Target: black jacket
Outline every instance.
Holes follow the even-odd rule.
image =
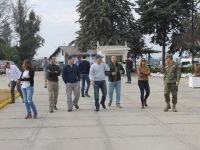
[[[133,68],[133,61],[131,60],[126,60],[126,69],[128,70],[132,70]]]
[[[111,63],[109,66],[110,67],[110,71],[106,73],[108,76],[108,81],[112,82],[116,81],[120,81],[121,79],[121,74],[124,74],[125,72],[125,71],[122,65],[118,63],[115,64],[117,65],[115,65]],[[113,72],[117,73],[115,74],[117,75],[112,75]]]
[[[49,64],[47,67],[47,79],[50,81],[57,82],[58,80],[58,76],[60,76],[60,69],[58,65],[53,64]]]
[[[87,60],[83,60],[79,65],[79,70],[81,74],[89,74],[90,68],[90,64]]]
[[[34,85],[34,77],[35,73],[33,69],[29,70],[29,78],[22,78],[23,72],[19,80],[22,81],[29,81],[30,83],[30,87],[33,87]]]

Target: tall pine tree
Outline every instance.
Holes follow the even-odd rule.
[[[101,46],[102,45],[125,44],[125,40],[131,48],[135,48],[140,49],[144,46],[142,36],[139,31],[138,27],[132,13],[132,9],[135,5],[128,0],[80,0],[77,11],[80,15],[79,21],[81,30],[77,32],[78,36],[75,41],[75,45],[77,45],[80,51],[86,51],[89,49],[95,49],[97,42],[100,42]]]

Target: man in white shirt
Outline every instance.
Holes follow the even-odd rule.
[[[11,100],[13,100],[9,103],[11,104],[15,103],[15,87],[17,87],[17,90],[22,98],[23,99],[21,88],[21,86],[19,82],[20,77],[22,73],[21,72],[16,65],[11,65],[10,62],[6,62],[5,66],[6,70],[6,74],[8,78],[8,85],[11,89]]]

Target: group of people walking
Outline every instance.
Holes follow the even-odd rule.
[[[57,103],[59,91],[59,77],[62,73],[62,79],[65,84],[66,88],[68,111],[69,112],[73,111],[73,108],[79,109],[79,102],[80,96],[85,97],[90,97],[89,92],[90,85],[93,85],[94,89],[95,111],[100,111],[100,104],[104,110],[106,108],[106,104],[105,104],[108,92],[108,106],[111,107],[114,99],[113,96],[115,90],[116,100],[115,104],[117,108],[122,108],[121,103],[121,77],[125,72],[124,68],[121,64],[117,62],[117,57],[112,55],[111,59],[111,63],[109,65],[104,62],[101,55],[96,55],[94,64],[90,65],[90,62],[87,61],[85,56],[81,59],[74,63],[73,57],[69,56],[67,59],[67,64],[63,68],[61,73],[60,67],[56,63],[56,58],[52,57],[49,62],[47,58],[44,58],[42,65],[44,69],[45,88],[48,88],[49,96],[49,112],[52,113],[57,109]],[[27,112],[25,119],[37,118],[38,114],[37,109],[33,100],[34,84],[34,71],[32,67],[31,61],[25,60],[23,63],[23,73],[15,65],[11,65],[8,61],[5,65],[8,78],[8,86],[11,87],[11,96],[12,100],[10,104],[15,103],[15,94],[14,90],[16,85],[25,105]],[[181,76],[180,68],[173,60],[173,55],[167,55],[166,60],[166,65],[163,70],[164,76],[164,95],[166,103],[164,110],[166,112],[171,109],[170,100],[170,93],[172,93],[172,101],[173,105],[172,110],[173,112],[177,112],[176,106],[177,102],[177,96],[178,88]],[[148,107],[147,100],[150,94],[150,87],[149,82],[150,70],[145,59],[142,58],[138,66],[137,72],[138,78],[138,85],[140,90],[141,108],[144,109]],[[130,73],[131,71],[131,61],[128,60],[129,68],[126,67],[126,72],[128,78],[128,82],[126,83],[131,83]],[[108,83],[106,83],[106,74],[108,77]],[[102,95],[101,100],[99,92],[101,91]],[[82,79],[82,87],[80,87],[80,82]],[[74,94],[73,98],[72,100],[72,94]]]

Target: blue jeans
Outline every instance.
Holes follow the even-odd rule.
[[[121,81],[116,81],[112,82],[108,82],[108,87],[109,99],[111,103],[113,100],[113,94],[115,89],[116,93],[116,104],[120,104],[121,94]]]
[[[102,94],[101,105],[103,103],[104,105],[106,98],[107,94],[107,90],[106,81],[104,80],[102,81],[95,81],[94,84],[94,89],[95,103],[96,109],[99,109],[100,105],[99,107],[99,88],[102,92]]]
[[[126,69],[127,79],[128,82],[131,82],[131,70],[130,69]]]
[[[27,88],[22,88],[22,91],[25,104],[27,112],[27,113],[31,113],[31,109],[33,113],[36,113],[37,111],[36,107],[32,99],[33,95],[34,89],[33,87],[29,87]]]
[[[85,93],[88,93],[90,87],[90,83],[89,74],[81,74],[82,81],[82,85],[81,92],[84,97]],[[86,91],[85,89],[85,81],[87,84]],[[84,91],[85,91],[85,92],[84,93]]]
[[[147,98],[148,98],[150,94],[150,90],[149,81],[147,80],[138,80],[138,85],[140,89],[141,95],[141,102],[143,106],[145,104],[147,100]],[[146,95],[145,93],[146,91]]]

